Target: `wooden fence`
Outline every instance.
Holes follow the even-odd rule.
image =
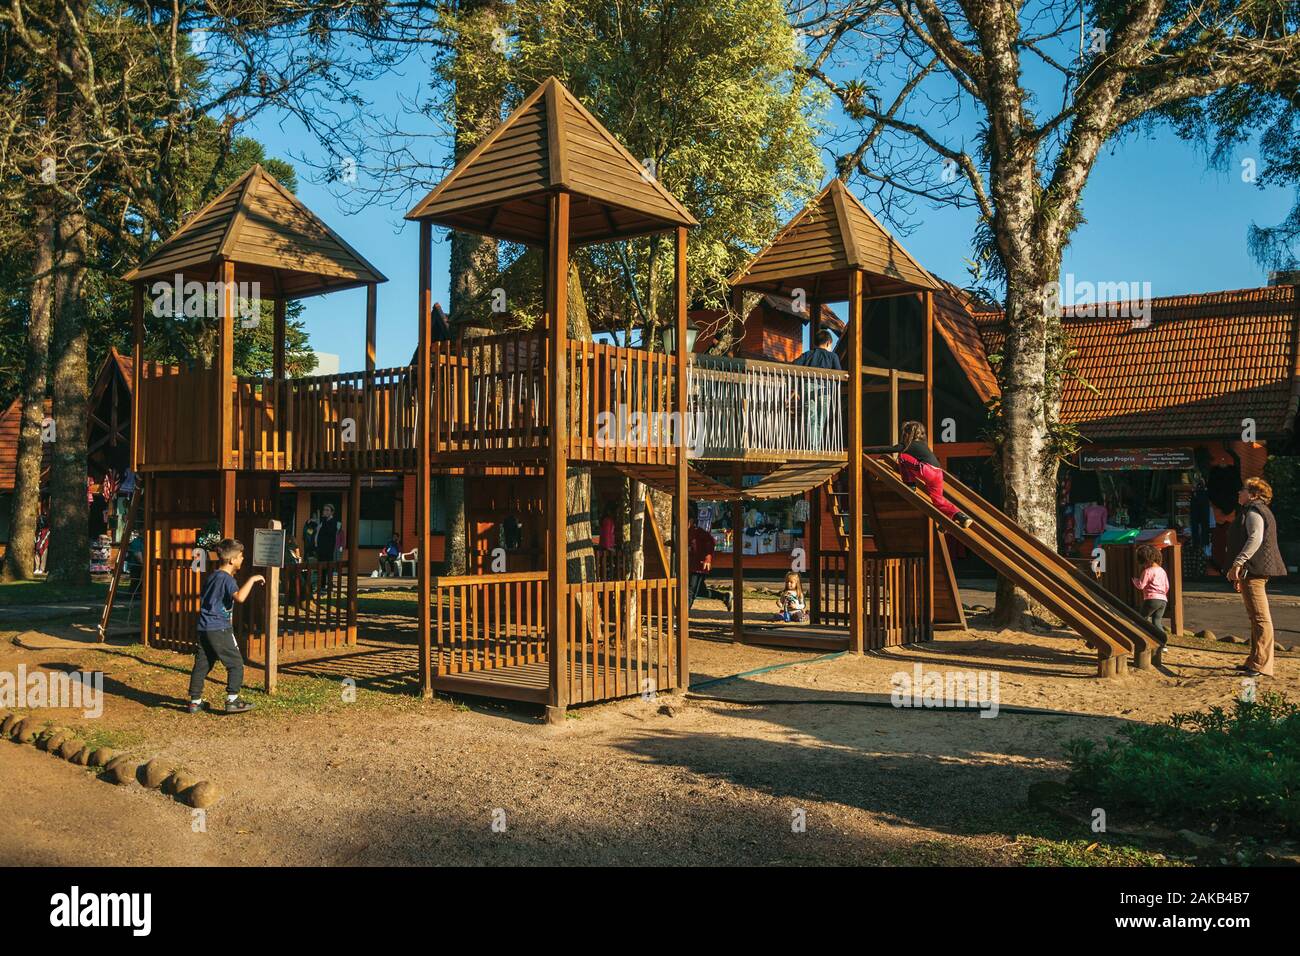
[[[431,660],[436,674],[453,674],[537,662],[546,660],[546,572],[518,572],[478,575],[437,577],[432,580]]]
[[[548,426],[544,334],[530,331],[479,336],[433,343],[432,358],[432,452],[442,455],[472,453],[477,458],[510,459],[524,452],[545,450]]]
[[[845,457],[844,396],[848,373],[754,360],[695,355],[689,367],[688,401],[691,457],[730,459],[760,458],[781,459],[839,459]]]
[[[901,645],[929,639],[926,558],[922,555],[890,555],[870,553],[864,556],[863,609],[864,647],[871,648]],[[824,550],[820,555],[820,587],[816,598],[813,622],[836,627],[848,627],[850,614],[848,586],[848,553]]]
[[[600,462],[667,464],[676,462],[676,448],[684,441],[682,416],[673,412],[673,356],[639,349],[624,348],[588,341],[573,341],[568,344],[567,391],[569,454],[571,459]]]
[[[640,694],[650,695],[676,686],[676,579],[593,582],[568,585],[568,630],[566,642],[569,703],[583,703]]]
[[[139,470],[151,470],[167,467],[196,468],[215,468],[220,466],[219,406],[216,373],[210,369],[188,370],[155,362],[143,362],[140,371],[140,392],[136,403],[138,418],[134,426],[139,441]]]

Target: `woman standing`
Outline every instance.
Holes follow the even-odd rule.
[[[1286,576],[1287,570],[1278,546],[1276,521],[1271,511],[1272,489],[1268,482],[1258,477],[1248,479],[1238,493],[1238,514],[1229,531],[1228,552],[1235,555],[1226,575],[1241,594],[1251,626],[1251,651],[1245,663],[1237,667],[1248,676],[1273,676],[1273,652],[1274,634],[1266,588],[1271,578]]]

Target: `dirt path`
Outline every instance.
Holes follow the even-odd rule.
[[[36,651],[0,644],[0,667],[103,670],[108,700],[98,720],[58,711],[51,718],[216,782],[227,796],[206,814],[206,833],[194,833],[191,811],[157,794],[115,786],[31,748],[0,742],[0,779],[24,783],[0,787],[0,863],[477,864],[1022,863],[1015,836],[1030,783],[1064,776],[1064,742],[1079,736],[1105,737],[1128,720],[1158,720],[1211,703],[1228,704],[1241,690],[1229,666],[1241,659],[1240,648],[1172,649],[1167,668],[1104,681],[1092,677],[1095,662],[1075,636],[974,631],[877,654],[828,660],[708,639],[708,611],[691,646],[693,681],[789,664],[751,677],[704,686],[700,693],[736,702],[666,696],[577,709],[562,727],[544,726],[533,708],[412,697],[403,631],[387,643],[371,640],[329,661],[286,666],[282,695],[245,718],[184,714],[179,699],[189,660],[167,652],[63,642]],[[928,671],[996,674],[1001,705],[1046,708],[1056,713],[1031,716],[1002,711],[994,720],[959,712],[863,706],[887,701],[895,674]],[[1296,692],[1300,661],[1288,657],[1270,686]],[[344,701],[339,677],[357,678],[357,702]],[[789,704],[745,703],[760,700],[800,700]],[[80,623],[60,632],[75,639]]]

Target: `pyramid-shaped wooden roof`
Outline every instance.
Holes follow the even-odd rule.
[[[196,213],[124,278],[129,281],[170,277],[179,272],[187,280],[211,281],[219,278],[220,263],[227,259],[235,261],[237,281],[259,281],[266,296],[297,298],[383,281],[387,279],[262,167],[257,164]]]
[[[786,294],[797,287],[824,301],[836,301],[848,298],[848,275],[854,267],[865,271],[867,292],[875,296],[941,288],[938,283],[890,234],[838,178],[834,179],[779,232],[775,239],[732,279],[732,286]]]
[[[447,177],[406,215],[410,220],[427,220],[451,228],[534,245],[543,244],[547,236],[548,194],[561,190],[571,193],[570,238],[575,245],[649,234],[698,223],[693,217],[555,77],[546,80],[454,167]]]

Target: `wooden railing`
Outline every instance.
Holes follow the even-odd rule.
[[[672,355],[585,341],[573,341],[568,344],[567,391],[569,454],[575,460],[668,464],[676,461],[676,449],[681,443],[681,415],[673,413],[673,375]]]
[[[836,459],[845,458],[844,395],[847,372],[752,360],[700,355],[692,358],[688,391],[691,456],[700,458],[765,459]]]
[[[462,338],[433,344],[432,397],[432,453],[446,455],[473,452],[476,457],[515,458],[521,453],[542,451],[546,446],[548,423],[546,393],[544,338],[541,333],[528,331]]]
[[[345,645],[348,639],[347,561],[332,561],[286,567],[281,572],[278,623],[280,651],[313,650]],[[150,607],[141,610],[151,616],[151,645],[190,653],[196,646],[200,596],[205,576],[193,568],[192,546],[170,547],[171,555],[151,562]],[[236,635],[247,659],[263,660],[266,616],[265,591],[259,586],[251,592],[248,600],[237,606],[234,621]]]
[[[140,393],[137,399],[138,420],[134,423],[139,447],[138,467],[142,470],[165,467],[213,469],[220,466],[219,406],[216,373],[210,369],[187,370],[154,362],[143,362],[140,371]]]
[[[568,585],[567,628],[568,699],[572,704],[640,694],[648,696],[673,688],[676,683],[676,580],[672,579],[596,582]]]
[[[290,379],[277,383],[267,379],[240,377],[235,382],[235,467],[263,470],[395,469],[415,466],[418,384],[411,366],[386,369]]]
[[[920,555],[886,555],[872,553],[864,556],[863,606],[864,644],[870,648],[900,645],[927,639],[927,587],[925,557]],[[813,601],[813,623],[842,627],[848,627],[850,612],[848,585],[848,555],[844,552],[823,551],[820,555],[820,587]]]
[[[431,658],[435,674],[455,674],[546,660],[545,604],[547,576],[544,571],[436,577],[432,582]]]

